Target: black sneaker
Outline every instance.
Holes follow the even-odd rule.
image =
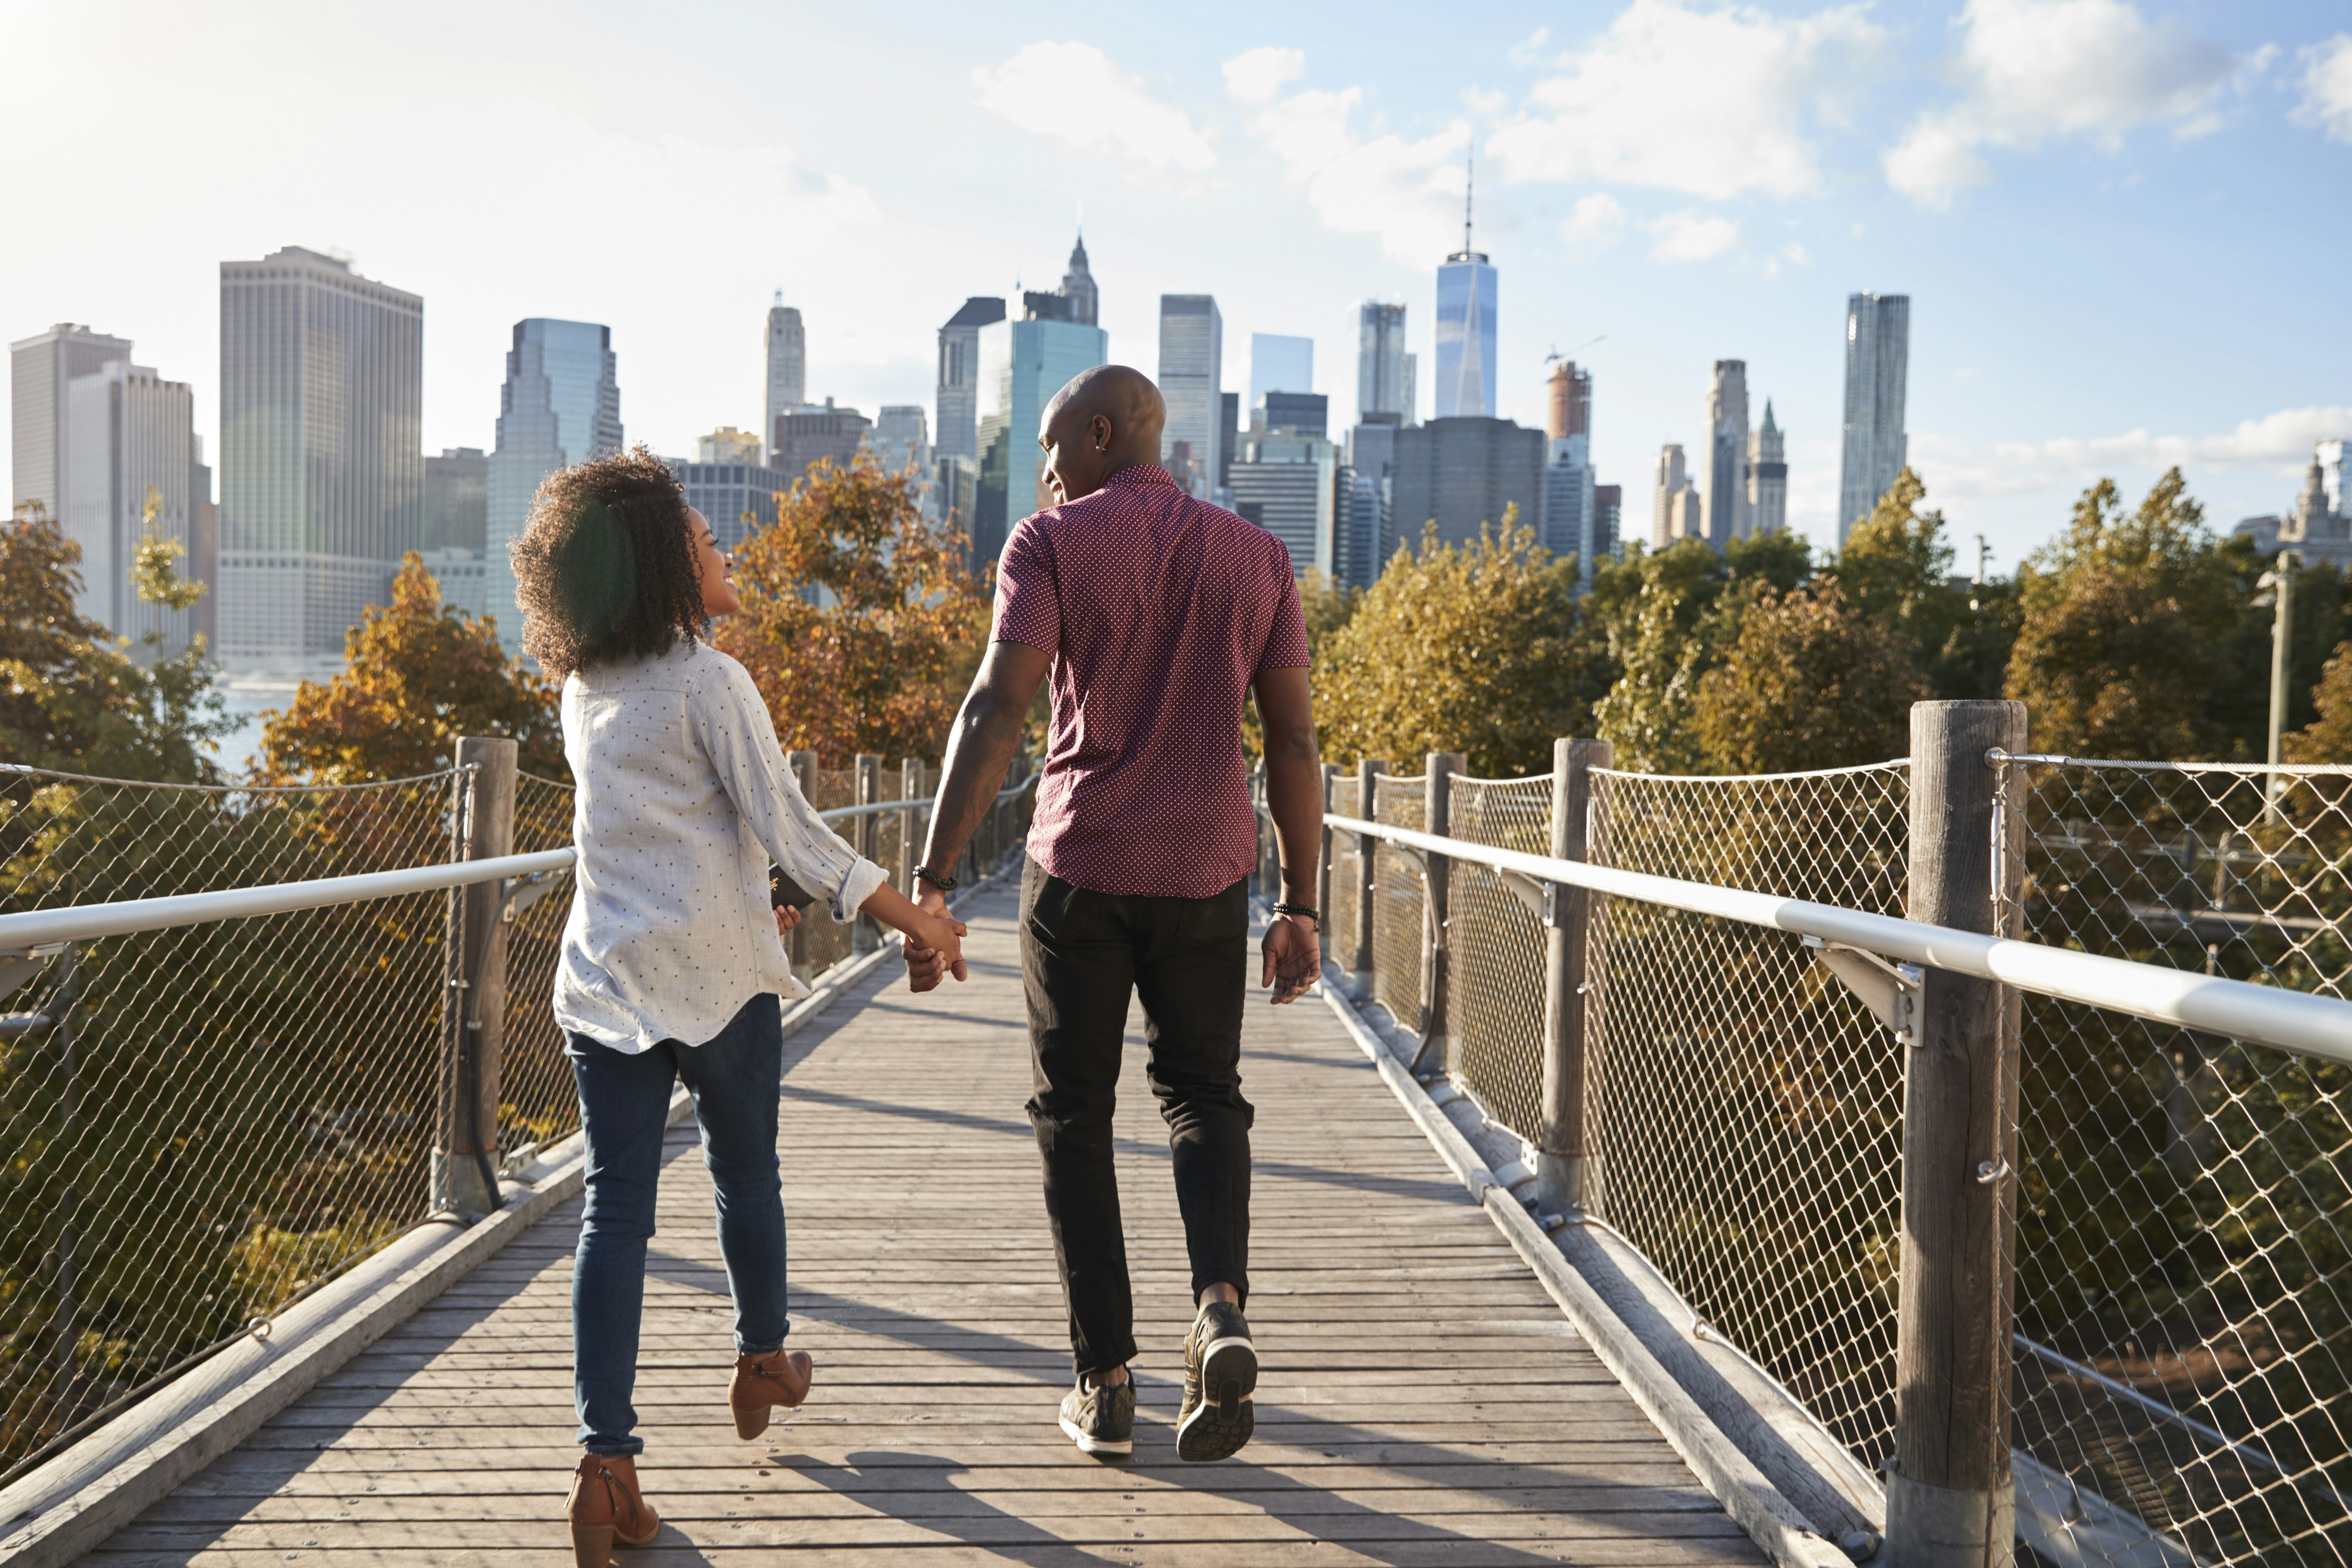
[[[1257,1379],[1257,1360],[1248,1326],[1238,1305],[1213,1301],[1202,1306],[1185,1343],[1186,1369],[1182,1404],[1178,1423],[1178,1455],[1186,1461],[1213,1461],[1231,1457],[1248,1442],[1254,1432],[1254,1392]]]
[[[1059,1426],[1083,1453],[1128,1455],[1131,1453],[1135,1400],[1132,1378],[1114,1386],[1088,1387],[1082,1373],[1076,1387],[1065,1398],[1060,1408]]]

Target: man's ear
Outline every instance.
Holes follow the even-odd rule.
[[[1110,421],[1106,415],[1097,414],[1089,421],[1089,434],[1093,437],[1095,450],[1098,453],[1107,452],[1115,436]]]

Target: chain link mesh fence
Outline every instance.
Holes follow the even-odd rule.
[[[1376,864],[1373,921],[1374,1001],[1386,1007],[1403,1028],[1420,1030],[1425,911],[1423,881],[1415,859],[1385,842],[1374,847]],[[1389,826],[1421,830],[1426,818],[1426,784],[1423,775],[1394,776],[1384,774],[1374,777],[1372,820]]]
[[[2029,994],[2023,1007],[2014,1421],[2021,1501],[2036,1491],[2035,1527],[2075,1539],[2077,1561],[2145,1561],[2150,1537],[2168,1537],[2206,1563],[2339,1563],[2352,1559],[2352,1410],[2346,1402],[2352,1356],[2352,1068]],[[2265,801],[2266,769],[2017,758],[2001,763],[2002,778],[2025,775],[2024,820],[2002,823],[2024,859],[2023,935],[2046,944],[2342,997],[2352,979],[2352,770],[2281,770],[2276,801]]]
[[[579,1114],[573,1079],[551,1006],[554,973],[563,929],[569,919],[573,882],[568,868],[554,879],[550,890],[517,914],[507,931],[505,1030],[499,1088],[499,1148],[509,1171],[520,1169],[538,1152],[579,1130]],[[573,843],[573,791],[571,784],[520,773],[516,785],[513,852],[522,854],[563,847]]]
[[[1546,935],[1538,916],[1490,868],[1456,861],[1447,876],[1449,1012],[1446,1069],[1478,1097],[1489,1114],[1532,1144],[1540,1136]],[[1553,778],[1549,774],[1522,780],[1492,781],[1456,776],[1449,781],[1450,835],[1458,839],[1541,855],[1549,853]]]

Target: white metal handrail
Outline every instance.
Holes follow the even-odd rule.
[[[0,914],[0,956],[26,954],[61,944],[228,920],[260,917],[503,880],[515,880],[571,868],[576,851],[568,846],[545,851],[238,889]],[[824,810],[817,815],[827,823],[890,811],[929,808],[932,802],[922,799],[872,803]],[[998,803],[1016,796],[1034,783],[1035,775],[998,793]]]
[[[1899,960],[1986,978],[2037,994],[2352,1065],[2352,1002],[1916,922],[1801,900],[1535,855],[1328,813],[1328,827],[1483,866],[1539,883],[1558,883],[1814,938]]]

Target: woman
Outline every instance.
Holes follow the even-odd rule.
[[[576,1564],[604,1568],[614,1544],[650,1542],[659,1521],[638,1490],[633,1395],[646,1253],[673,1080],[692,1094],[715,1199],[739,1354],[727,1399],[740,1437],[759,1436],[774,1407],[798,1405],[812,1381],[809,1356],[782,1350],[788,1331],[784,1226],[776,1145],[782,1044],[780,997],[806,994],[793,975],[769,896],[770,862],[827,901],[837,921],[859,910],[960,962],[961,923],[920,910],[820,821],[792,779],[763,702],[741,665],[699,639],[698,627],[740,609],[729,559],[666,465],[642,449],[561,470],[542,485],[524,535],[511,547],[527,648],[562,686],[562,724],[575,785],[576,890],[559,959],[552,1006],[575,1074],[586,1146],[586,1196],[573,1282],[576,1403],[584,1453],[568,1504]]]

